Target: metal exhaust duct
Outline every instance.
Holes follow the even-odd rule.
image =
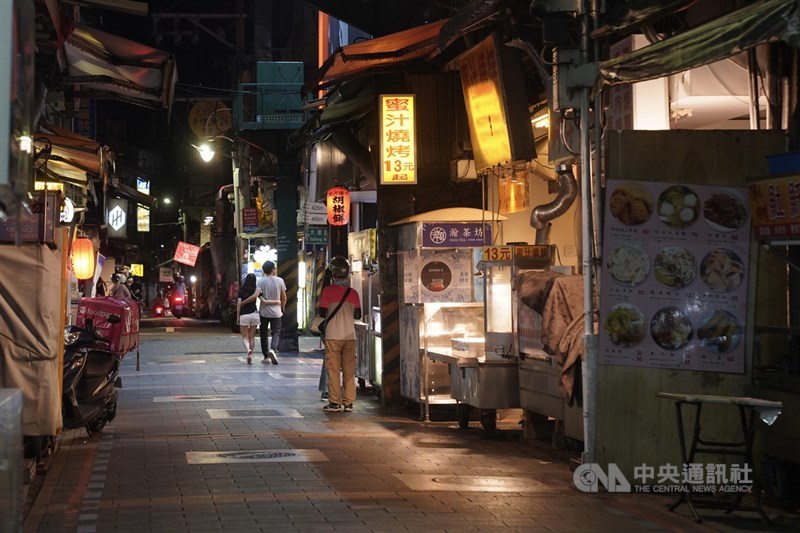
[[[572,166],[564,163],[556,165],[556,171],[558,176],[559,188],[556,198],[550,203],[537,206],[532,211],[530,219],[530,225],[537,230],[535,240],[535,245],[545,245],[549,244],[549,237],[551,225],[550,221],[564,214],[572,205],[578,194],[578,187],[576,179],[572,171]]]

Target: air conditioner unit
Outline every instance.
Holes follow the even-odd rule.
[[[477,179],[477,171],[474,159],[460,159],[458,160],[454,160],[450,162],[450,178],[455,181],[468,181]]]

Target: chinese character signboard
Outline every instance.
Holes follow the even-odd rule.
[[[491,243],[491,224],[476,223],[422,223],[423,241],[423,247],[449,248],[452,247],[480,247],[487,243]]]
[[[384,185],[401,184],[413,184],[417,183],[416,162],[415,109],[415,95],[380,95],[380,130],[381,140],[380,144],[381,166],[380,183]]]
[[[243,230],[247,232],[248,231],[254,231],[258,229],[258,212],[257,208],[244,208],[241,210],[242,218]]]
[[[745,369],[745,317],[747,309],[747,287],[750,222],[749,212],[742,189],[714,186],[608,180],[607,213],[604,242],[606,251],[602,276],[600,335],[600,360],[603,364],[700,371],[743,373]]]
[[[327,222],[333,226],[343,226],[349,224],[350,210],[350,193],[345,187],[334,187],[327,191]]]
[[[749,185],[749,197],[752,214],[754,233],[757,238],[776,239],[795,239],[800,238],[800,175],[763,180]]]
[[[173,260],[177,262],[191,266],[195,265],[200,249],[200,247],[180,241],[179,240]]]
[[[317,244],[326,245],[328,241],[328,232],[327,228],[323,227],[309,227],[306,229],[305,238],[306,244]]]
[[[37,194],[31,204],[32,215],[24,212],[18,215],[10,215],[0,221],[0,242],[16,242],[18,228],[19,230],[20,242],[37,242],[54,243],[55,224],[59,221],[58,207],[61,202],[59,193],[47,191],[46,195],[41,193]]]

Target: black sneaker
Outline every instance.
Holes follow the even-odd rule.
[[[342,406],[338,404],[332,403],[328,403],[327,405],[323,407],[323,411],[330,412],[341,412],[342,410]]]
[[[329,392],[322,392],[320,397],[321,401],[327,401],[329,396],[328,393]]]
[[[352,412],[353,410],[353,404],[349,404],[345,406],[344,405],[343,411],[346,412]]]

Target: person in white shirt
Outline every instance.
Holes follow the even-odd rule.
[[[259,299],[260,327],[259,334],[264,364],[269,360],[274,364],[278,364],[277,354],[282,326],[282,318],[287,299],[285,282],[282,278],[276,275],[275,264],[267,260],[263,265],[263,274],[258,280],[255,296]],[[271,334],[269,346],[267,340],[268,328]]]

